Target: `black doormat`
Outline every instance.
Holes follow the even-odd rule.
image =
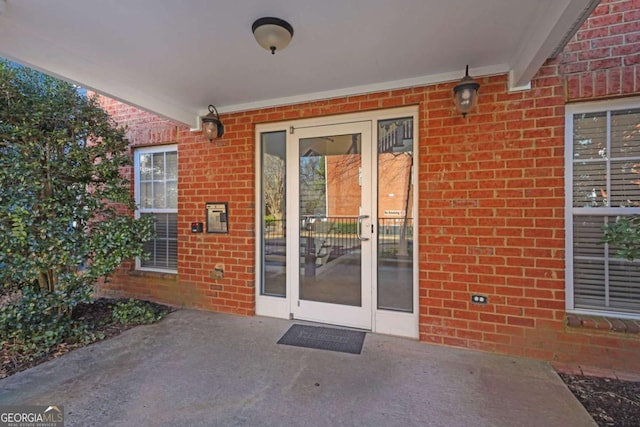
[[[365,332],[356,331],[323,327],[319,327],[295,324],[279,339],[278,344],[282,344],[294,346],[326,350],[357,354],[361,353],[365,337]]]

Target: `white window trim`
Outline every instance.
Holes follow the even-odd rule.
[[[134,196],[136,207],[134,215],[136,219],[140,218],[141,213],[146,213],[144,209],[140,209],[140,167],[139,160],[140,154],[156,153],[174,151],[178,152],[178,144],[170,144],[168,145],[163,145],[135,148],[133,149],[134,163]],[[177,274],[177,269],[166,269],[158,268],[142,267],[140,258],[136,258],[135,263],[135,269],[141,271],[145,271],[165,273],[172,273]],[[174,213],[178,214],[178,208],[174,209],[154,209],[153,213]],[[178,156],[178,163],[179,161],[179,154]]]
[[[613,100],[597,101],[566,105],[565,112],[565,285],[565,308],[568,313],[610,317],[624,319],[640,319],[640,314],[603,310],[595,310],[575,308],[574,291],[574,280],[573,273],[574,269],[573,256],[573,216],[578,208],[573,208],[573,156],[573,118],[575,114],[607,112],[636,108],[640,108],[640,96]],[[640,214],[640,208],[609,208],[606,214]]]

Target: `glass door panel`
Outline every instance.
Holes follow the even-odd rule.
[[[299,139],[300,156],[299,193],[300,234],[300,299],[344,305],[361,306],[361,268],[362,262],[361,243],[358,233],[360,223],[359,218],[362,201],[360,172],[362,168],[362,142],[360,133]]]
[[[378,121],[378,145],[377,164],[378,202],[377,289],[377,303],[379,309],[409,312],[413,311],[413,216],[413,118],[408,118]]]

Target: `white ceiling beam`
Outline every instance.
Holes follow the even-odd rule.
[[[598,5],[600,0],[560,0],[548,3],[547,10],[541,15],[541,19],[532,22],[528,30],[524,35],[515,60],[512,65],[509,75],[509,84],[512,91],[522,90],[532,79],[547,59],[558,54],[570,39]]]

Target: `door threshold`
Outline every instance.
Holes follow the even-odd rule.
[[[311,326],[326,327],[332,327],[332,328],[348,330],[362,332],[373,333],[371,329],[367,329],[336,324],[317,321],[312,320],[308,320],[296,318],[291,314],[289,321]]]

